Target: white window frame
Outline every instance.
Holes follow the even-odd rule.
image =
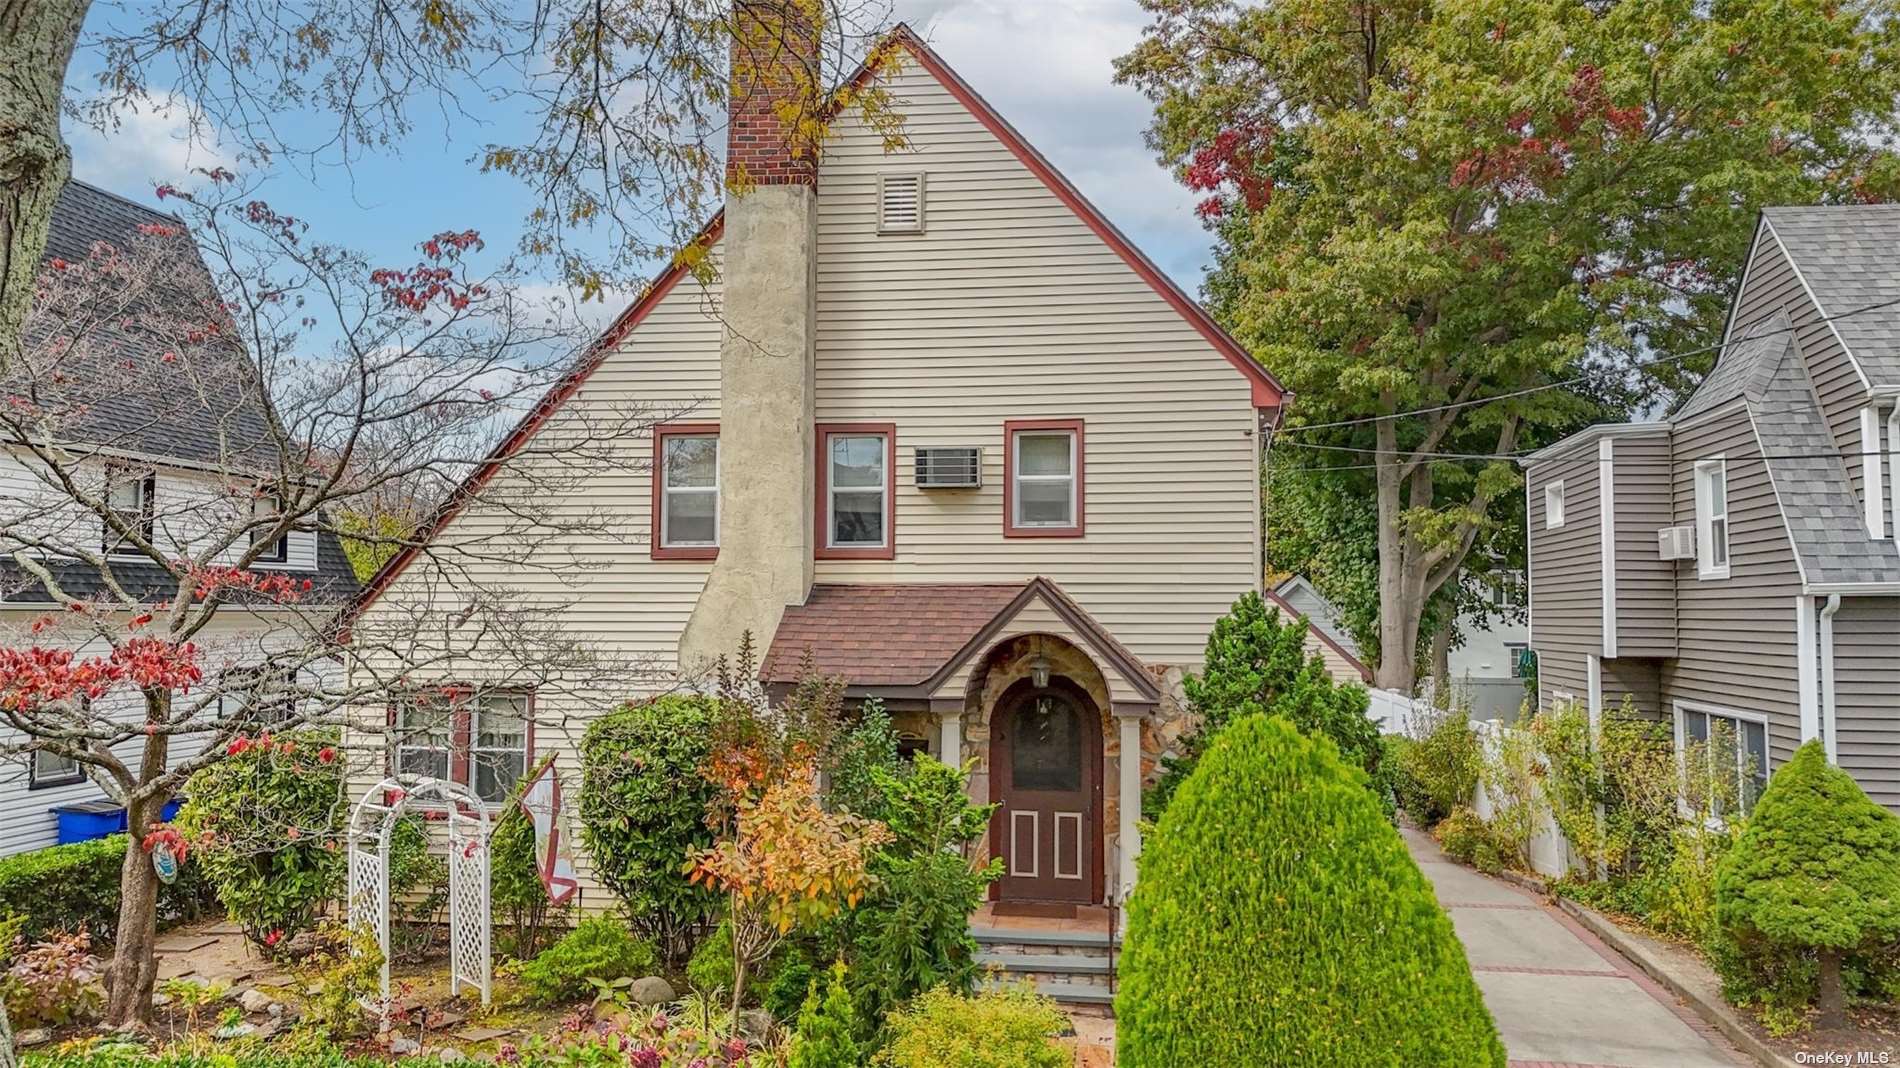
[[[49,789],[80,784],[86,781],[84,766],[76,759],[42,749],[33,751],[28,768],[28,786],[29,790]],[[70,766],[54,772],[43,772],[41,768],[41,758],[55,760]]]
[[[1727,483],[1725,457],[1718,456],[1696,462],[1694,470],[1696,518],[1696,546],[1699,579],[1726,579],[1730,574],[1732,551],[1729,512],[1729,488]],[[1721,524],[1721,541],[1722,559],[1718,564],[1714,559],[1715,543],[1714,529],[1717,522]],[[1712,486],[1721,485],[1722,507],[1719,513],[1714,510]]]
[[[661,511],[660,524],[661,544],[662,548],[718,548],[722,504],[720,492],[722,449],[718,432],[696,433],[664,434],[661,447]],[[667,451],[675,441],[693,440],[709,439],[713,442],[715,466],[715,478],[712,486],[670,486],[670,466],[667,462]],[[683,541],[673,540],[670,533],[671,502],[674,494],[709,494],[713,497],[714,537],[709,541]]]
[[[392,730],[396,733],[393,770],[395,774],[412,774],[405,768],[404,755],[413,752],[442,753],[444,758],[444,770],[440,778],[446,781],[454,780],[456,737],[456,711],[454,703],[431,697],[426,699],[420,694],[412,694],[398,698]],[[440,708],[445,716],[443,731],[444,739],[441,745],[412,745],[409,739],[418,736],[404,722],[405,713],[422,705],[426,702]]]
[[[270,515],[280,517],[286,512],[281,498],[274,494],[268,494],[253,500],[252,511],[253,525]],[[289,534],[288,529],[276,539],[274,545],[267,548],[255,558],[255,563],[284,565],[288,563]],[[254,525],[251,531],[250,541],[253,548],[261,542],[268,529]],[[266,507],[270,510],[260,517],[259,507]]]
[[[1686,741],[1686,726],[1685,713],[1695,713],[1714,719],[1727,719],[1738,723],[1751,723],[1761,726],[1763,731],[1763,766],[1760,770],[1765,781],[1772,773],[1772,742],[1768,717],[1764,714],[1696,701],[1680,700],[1673,702],[1672,711],[1675,756],[1679,775],[1686,777],[1685,751]],[[1741,789],[1741,777],[1747,752],[1745,733],[1738,737],[1735,773],[1739,797],[1746,801],[1746,794]],[[1678,797],[1679,812],[1686,818],[1694,816],[1685,797]],[[1711,819],[1719,827],[1722,822],[1718,816]],[[1748,813],[1745,806],[1742,815]]]
[[[1565,524],[1565,482],[1561,479],[1546,484],[1544,491],[1544,529],[1561,529]]]
[[[891,510],[892,474],[890,468],[891,436],[888,432],[864,430],[834,430],[825,432],[823,451],[826,465],[825,540],[827,549],[846,550],[872,550],[889,548],[891,544]],[[881,537],[877,542],[838,540],[836,522],[836,499],[839,494],[867,494],[875,490],[879,494],[878,509]],[[832,447],[836,439],[872,439],[878,442],[877,461],[880,478],[878,486],[839,486]]]
[[[1012,432],[1009,447],[1011,451],[1011,476],[1014,484],[1011,488],[1011,524],[1014,528],[1029,530],[1073,530],[1079,526],[1077,492],[1078,473],[1076,432],[1071,429],[1019,429]],[[1025,521],[1023,517],[1023,483],[1059,483],[1066,482],[1068,487],[1068,521],[1061,523]],[[1060,437],[1068,442],[1068,471],[1066,475],[1030,475],[1024,473],[1021,450],[1022,440],[1031,437]]]
[[[1900,403],[1889,412],[1886,422],[1887,431],[1886,469],[1888,473],[1889,506],[1889,532],[1897,544],[1900,544],[1900,471],[1894,470],[1894,463],[1900,463]]]
[[[139,489],[136,522],[127,524],[137,530],[148,543],[155,541],[156,523],[156,471],[114,464],[107,467],[106,482],[102,502],[105,508],[125,521],[126,510],[112,505],[113,487],[129,477]],[[136,547],[128,548],[126,540],[102,517],[101,548],[108,557],[139,557],[143,555]]]
[[[520,780],[510,783],[501,798],[484,798],[479,791],[478,767],[484,754],[495,753],[509,754],[520,753],[522,765],[521,777],[528,773],[531,750],[532,696],[523,692],[497,690],[477,693],[468,701],[467,788],[483,803],[491,806],[505,804]],[[481,746],[481,716],[491,701],[509,704],[511,716],[518,707],[521,730],[521,744],[517,747]]]

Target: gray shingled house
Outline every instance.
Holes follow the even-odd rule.
[[[1539,702],[1583,701],[1594,714],[1625,703],[1673,722],[1678,746],[1727,722],[1757,783],[1807,739],[1822,738],[1830,756],[1880,802],[1900,810],[1900,475],[1900,213],[1900,205],[1769,208],[1759,222],[1716,366],[1678,411],[1662,422],[1597,425],[1526,458],[1531,639],[1539,661]]]

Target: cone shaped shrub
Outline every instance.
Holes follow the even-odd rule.
[[[1716,916],[1723,933],[1739,949],[1742,960],[1770,961],[1790,951],[1812,953],[1819,966],[1817,995],[1825,1026],[1838,1025],[1845,1004],[1840,965],[1846,956],[1900,939],[1900,818],[1872,801],[1848,773],[1827,763],[1820,740],[1806,743],[1770,780],[1735,847],[1724,856],[1716,873]],[[1726,976],[1732,991],[1738,984],[1735,976]]]
[[[1174,798],[1141,853],[1117,1000],[1118,1063],[1128,1068],[1170,1068],[1181,1065],[1406,1065],[1410,1068],[1503,1068],[1506,1056],[1449,921],[1359,772],[1343,763],[1330,740],[1309,738],[1279,717],[1252,716],[1225,729]]]

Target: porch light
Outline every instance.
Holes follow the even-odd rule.
[[[1031,662],[1029,667],[1032,684],[1037,688],[1043,688],[1047,686],[1050,680],[1051,664],[1045,656],[1038,654]]]

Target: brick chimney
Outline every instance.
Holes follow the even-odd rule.
[[[720,551],[680,641],[679,662],[683,672],[703,670],[714,657],[736,651],[742,633],[750,632],[761,654],[769,644],[786,606],[803,603],[811,585],[813,564],[815,283],[817,148],[802,121],[815,113],[821,76],[816,15],[821,0],[734,0],[733,72],[728,127],[728,196],[722,241],[722,299],[725,330],[720,353]]]

